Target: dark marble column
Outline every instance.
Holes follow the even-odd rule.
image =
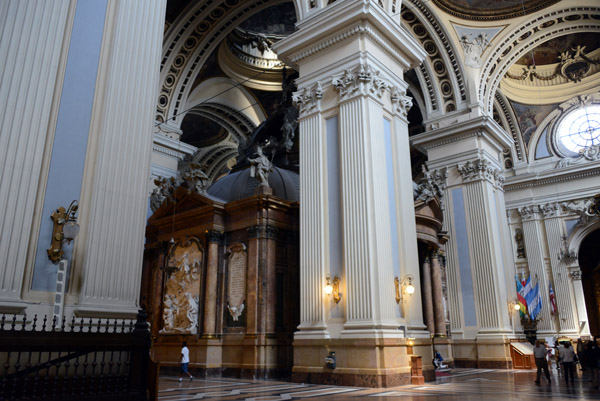
[[[265,249],[266,253],[264,256],[265,264],[265,279],[263,280],[266,285],[264,292],[265,295],[264,310],[266,318],[265,333],[275,333],[276,327],[276,304],[277,300],[276,293],[276,241],[279,230],[268,225],[265,230],[265,239],[266,243]]]
[[[442,284],[442,273],[437,249],[432,255],[431,260],[431,274],[433,302],[433,306],[435,330],[435,336],[446,336],[446,330],[443,295]]]
[[[218,289],[217,284],[219,256],[219,248],[222,237],[222,233],[214,230],[210,230],[206,232],[207,247],[208,249],[206,275],[205,300],[203,327],[203,335],[210,336],[216,333],[217,299]]]
[[[423,312],[424,322],[428,330],[431,334],[435,334],[434,327],[433,299],[432,294],[431,279],[430,260],[429,256],[426,256],[421,267],[421,290],[423,306]]]
[[[246,283],[247,288],[246,293],[246,311],[247,315],[246,326],[246,335],[253,335],[259,332],[259,324],[258,319],[259,313],[259,275],[258,275],[261,256],[260,247],[260,237],[264,227],[258,226],[254,226],[247,229],[249,234],[248,245],[248,251]]]

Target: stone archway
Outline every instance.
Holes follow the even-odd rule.
[[[583,240],[579,249],[579,262],[582,274],[582,282],[590,330],[591,334],[596,337],[600,336],[600,254],[597,250],[597,244],[600,243],[600,229],[596,229]]]

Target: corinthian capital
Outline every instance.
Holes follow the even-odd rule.
[[[299,108],[300,113],[303,115],[311,113],[320,109],[320,101],[323,96],[323,90],[321,82],[317,82],[317,83],[309,87],[305,87],[292,94],[292,100],[294,105]]]
[[[379,71],[376,71],[370,66],[362,64],[353,70],[346,70],[341,74],[337,75],[332,78],[332,84],[338,91],[341,100],[345,100],[361,95],[366,96],[371,95],[381,99],[388,85],[379,75]]]
[[[406,92],[400,90],[395,86],[391,88],[391,100],[395,111],[400,115],[405,118],[407,118],[408,111],[409,111],[413,104],[412,101],[412,97],[406,96]]]

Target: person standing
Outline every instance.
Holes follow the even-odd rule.
[[[188,371],[189,357],[189,350],[186,343],[185,340],[182,344],[182,346],[180,358],[180,375],[179,382],[182,382],[184,373],[189,377],[190,381],[194,378],[193,377]]]
[[[591,386],[597,389],[600,389],[600,350],[597,346],[596,341],[590,341],[586,344],[586,348],[583,352],[582,363],[585,362],[586,368],[590,373]]]
[[[563,346],[560,350],[562,357],[562,363],[566,382],[573,384],[574,382],[575,369],[574,368],[575,356],[575,352],[569,341],[565,341]]]
[[[534,354],[535,362],[537,367],[536,384],[540,384],[540,378],[542,370],[543,370],[549,384],[551,383],[551,380],[548,368],[548,365],[546,357],[546,348],[544,344],[538,339],[535,343],[534,350]]]

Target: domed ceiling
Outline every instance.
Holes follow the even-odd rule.
[[[435,4],[445,11],[460,18],[474,20],[497,20],[522,16],[541,9],[558,2],[560,0],[463,0],[433,0]]]

